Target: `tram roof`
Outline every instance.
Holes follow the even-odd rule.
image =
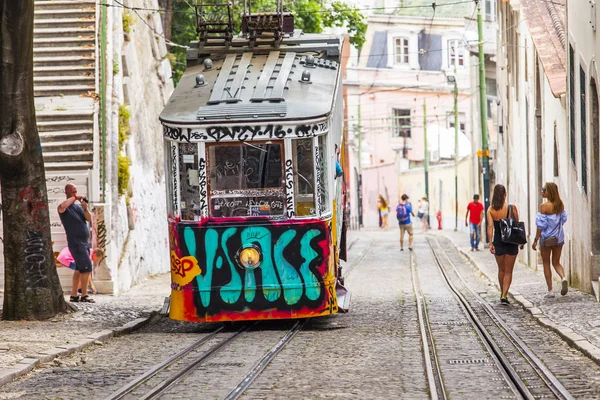
[[[202,50],[192,47],[188,52],[188,67],[159,117],[163,123],[178,125],[203,125],[207,124],[281,120],[306,120],[326,116],[331,112],[339,80],[340,58],[342,42],[338,36],[296,33],[292,36],[284,39],[277,48],[257,44],[253,47],[247,47],[245,39],[236,38],[228,48],[206,47]],[[205,59],[212,61],[212,69],[205,66]],[[307,71],[310,75],[310,81],[302,81]],[[203,84],[198,85],[199,75],[203,75]],[[200,54],[208,49],[212,50],[210,55]],[[310,56],[314,57],[314,65],[310,66]]]

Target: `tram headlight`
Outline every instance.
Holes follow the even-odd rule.
[[[238,256],[240,265],[246,268],[255,268],[259,266],[261,260],[261,256],[259,251],[254,247],[246,247],[240,251]]]

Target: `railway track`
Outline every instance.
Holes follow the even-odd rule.
[[[502,377],[517,398],[530,399],[544,398],[575,399],[571,394],[542,362],[501,318],[495,310],[477,293],[469,287],[455,265],[436,239],[428,237],[428,243],[437,266],[446,283],[463,310],[468,319],[479,336],[489,355],[498,368]],[[417,299],[425,353],[425,362],[432,399],[446,399],[446,390],[435,347],[435,343],[428,320],[426,303],[419,288],[417,275],[414,270],[412,253],[411,255],[411,270],[413,277],[413,285]]]
[[[261,322],[250,324],[242,325],[233,332],[226,332],[224,325],[219,327],[185,348],[170,358],[152,367],[105,398],[107,400],[127,399],[131,398],[147,400],[160,398],[174,388],[178,383],[189,377],[201,367],[212,368],[221,368],[229,366],[243,367],[245,360],[242,354],[238,363],[218,362],[218,354],[231,345],[246,333],[250,332],[260,327]],[[291,329],[287,330],[284,336],[257,361],[253,365],[243,376],[224,398],[232,400],[239,398],[266,367],[273,358],[301,331],[307,320],[295,321]],[[211,363],[207,365],[209,358]],[[217,358],[216,362],[212,361]]]

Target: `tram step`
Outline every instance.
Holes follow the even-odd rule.
[[[351,299],[351,293],[343,286],[337,282],[336,285],[336,292],[338,304],[338,312],[345,313],[349,312]]]

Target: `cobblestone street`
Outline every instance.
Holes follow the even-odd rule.
[[[498,305],[499,292],[486,274],[493,276],[494,265],[487,252],[472,253],[473,259],[460,252],[465,234],[432,231],[430,235],[415,234],[414,252],[399,252],[397,231],[352,231],[349,238],[349,260],[344,265],[347,287],[352,293],[351,313],[311,319],[270,363],[243,394],[246,399],[354,398],[359,399],[428,399],[433,391],[427,367],[413,278],[421,300],[432,338],[429,354],[434,358],[443,383],[442,391],[451,398],[477,399],[520,398],[511,383],[507,383],[489,350],[444,281],[430,246],[440,246],[471,288],[485,300],[540,359],[574,398],[591,399],[600,397],[600,367],[561,335],[561,326],[566,323],[560,303],[539,304],[547,315],[528,307],[526,296],[514,290],[512,294],[516,301],[509,308]],[[0,387],[0,399],[104,399],[127,383],[199,339],[206,338],[206,346],[194,350],[194,358],[206,353],[206,349],[235,334],[238,325],[233,324],[211,337],[218,324],[200,324],[176,322],[150,312],[160,308],[168,280],[160,276],[122,297],[84,306],[86,310],[53,322],[25,323],[1,323],[3,343],[7,343],[2,368],[14,368],[20,357],[38,358],[41,362],[32,372]],[[247,330],[183,379],[174,384],[162,397],[170,399],[223,398],[261,357],[283,337],[291,325],[284,320],[257,324],[243,324]],[[127,335],[93,341],[81,350],[58,358],[51,357],[40,348],[77,340],[74,330],[91,335],[93,331],[114,327],[144,315],[136,310],[147,303],[146,317],[152,315],[147,326]],[[583,312],[590,312],[599,305],[589,301],[589,296],[573,290],[568,294],[569,304],[584,304]],[[538,274],[524,270],[515,276],[514,287],[535,286]],[[31,337],[39,337],[41,346],[17,340],[26,330]],[[516,370],[531,375],[531,371],[511,354],[510,359]],[[165,379],[176,369],[174,365],[158,375]],[[553,330],[540,326],[540,318],[557,328]],[[141,398],[142,392],[133,392],[128,398]],[[504,349],[508,341],[497,337],[498,342]],[[456,286],[458,279],[454,273],[449,275]],[[573,324],[572,337],[581,325]],[[530,383],[532,392],[541,388]],[[590,342],[590,355],[596,350]],[[582,347],[583,334],[577,344]],[[128,303],[132,314],[126,313]]]

